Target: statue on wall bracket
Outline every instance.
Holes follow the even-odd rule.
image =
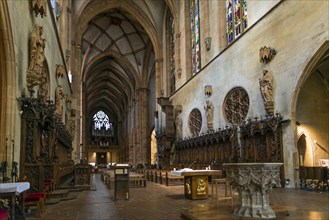
[[[27,86],[31,91],[33,87],[41,84],[43,75],[45,56],[44,52],[45,48],[45,42],[46,40],[41,37],[43,32],[43,27],[41,26],[36,25],[32,33],[30,43],[30,59],[28,68],[27,73]]]
[[[259,80],[260,89],[264,103],[265,109],[267,114],[269,115],[273,115],[274,111],[273,89],[273,79],[271,73],[267,70],[263,70],[263,75]]]
[[[61,86],[59,86],[56,88],[55,95],[55,106],[56,108],[54,113],[55,117],[61,120],[62,120],[63,114],[63,105],[64,97],[63,90]]]
[[[175,118],[176,127],[177,135],[178,139],[182,139],[183,138],[182,125],[182,119],[181,117],[182,107],[181,105],[177,105],[176,108],[175,113],[176,111],[176,120]]]
[[[211,101],[207,100],[205,105],[204,108],[206,112],[207,124],[208,130],[214,130],[213,127],[213,122],[214,108],[213,103]]]

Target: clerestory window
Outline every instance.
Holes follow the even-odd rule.
[[[247,17],[247,4],[246,0],[226,0],[226,21],[227,41],[229,44],[231,43],[243,33],[248,26]]]

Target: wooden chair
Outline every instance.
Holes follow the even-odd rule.
[[[4,210],[0,210],[0,220],[8,220],[8,214],[7,210],[3,209]]]
[[[25,195],[24,197],[24,201],[25,207],[36,206],[37,208],[37,214],[39,218],[44,211],[45,211],[46,205],[46,192],[37,192],[35,193],[30,193]]]
[[[228,185],[228,184],[225,178],[221,178],[219,179],[212,179],[212,198],[214,198],[218,200],[219,201],[226,201],[230,200],[231,202],[231,207],[233,211],[233,197],[231,185]],[[220,195],[219,190],[220,185],[224,185],[224,195]],[[215,188],[215,196],[214,193],[214,186]]]
[[[8,213],[4,200],[0,199],[0,220],[8,220]]]

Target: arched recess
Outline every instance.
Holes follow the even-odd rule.
[[[16,137],[19,137],[19,134],[16,134],[15,123],[15,119],[18,113],[17,109],[16,92],[16,80],[15,57],[14,44],[13,39],[12,30],[7,1],[0,1],[0,95],[0,124],[1,128],[0,139],[0,157],[2,161],[5,146],[6,138],[10,141],[11,140],[15,140]],[[10,154],[10,150],[8,150],[8,154]],[[19,152],[19,149],[14,151]],[[15,157],[19,156],[17,153]],[[18,161],[17,159],[14,160]]]
[[[303,132],[299,137],[297,143],[298,156],[299,166],[312,166],[314,162],[313,160],[313,156],[312,143],[309,143],[309,142],[306,135]]]
[[[292,113],[291,117],[293,122],[296,123],[296,137],[301,137],[305,136],[306,153],[311,152],[305,155],[304,162],[304,166],[319,166],[319,159],[328,159],[329,147],[326,143],[328,143],[329,121],[329,112],[328,114],[329,98],[329,41],[325,41],[324,43],[311,58],[303,72],[298,82],[292,101]],[[296,138],[296,148],[298,151],[303,139]]]

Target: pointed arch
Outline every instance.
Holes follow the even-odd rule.
[[[0,92],[1,96],[0,101],[0,124],[1,128],[0,139],[0,152],[5,152],[1,150],[5,144],[6,138],[11,138],[20,137],[15,128],[15,118],[17,117],[16,113],[18,112],[17,106],[16,95],[16,75],[15,58],[15,54],[13,38],[12,30],[7,1],[0,1],[0,67]]]

